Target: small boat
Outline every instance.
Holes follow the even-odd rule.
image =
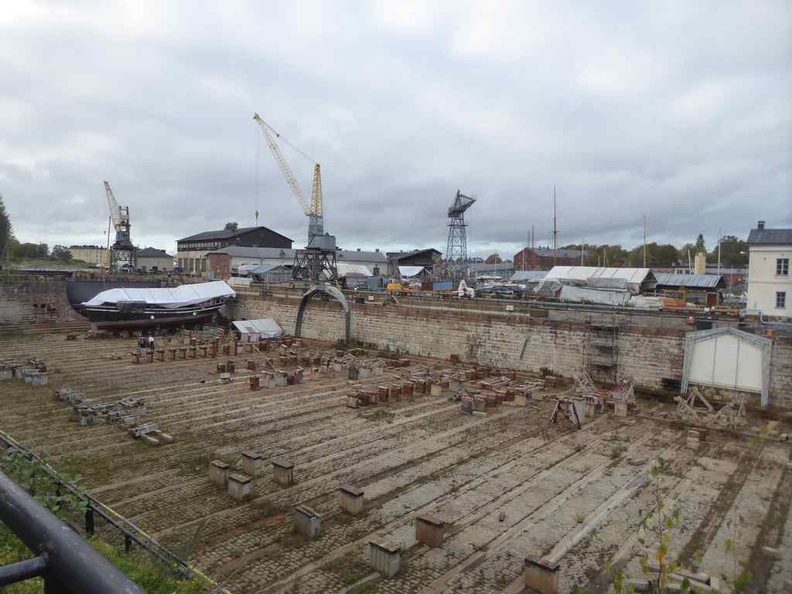
[[[223,281],[182,285],[174,288],[113,288],[99,293],[89,300],[75,306],[76,310],[91,321],[94,330],[131,329],[147,327],[202,323],[209,321],[220,308],[230,299],[235,297],[236,293]]]

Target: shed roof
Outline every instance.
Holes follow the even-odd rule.
[[[262,337],[267,337],[272,338],[281,335],[283,332],[279,325],[271,318],[266,319],[246,320],[232,322],[233,327],[242,334],[256,334]]]
[[[135,253],[137,257],[150,257],[167,258],[171,258],[174,256],[168,255],[164,250],[148,247],[139,250]]]
[[[532,253],[539,257],[547,258],[554,257],[573,259],[574,258],[580,258],[581,254],[581,250],[559,249],[553,250],[552,248],[540,247],[533,248],[527,247],[521,250],[515,257],[515,258],[521,254],[527,254]]]
[[[192,241],[218,240],[223,239],[228,239],[236,237],[246,233],[260,229],[264,229],[289,241],[294,241],[289,238],[282,235],[264,226],[257,227],[245,227],[234,230],[224,229],[203,232],[177,240],[177,242]]]
[[[750,231],[747,243],[751,245],[792,245],[792,229],[771,229],[757,228]]]
[[[383,252],[375,251],[347,250],[338,250],[336,254],[337,261],[356,262],[373,262],[386,264],[388,259]]]
[[[604,267],[566,266],[555,266],[546,275],[546,279],[568,279],[584,281],[593,278],[623,279],[630,283],[642,283],[648,281],[656,281],[655,277],[649,268],[626,268]]]
[[[411,251],[405,252],[401,251],[399,252],[389,252],[386,254],[388,259],[397,261],[403,259],[410,257],[421,256],[426,256],[430,257],[434,254],[441,255],[441,252],[433,248],[429,248],[427,249],[416,249]]]
[[[657,286],[676,287],[682,287],[700,289],[713,289],[725,287],[725,283],[721,275],[704,274],[700,275],[682,274],[655,272],[654,275],[657,280]]]
[[[511,281],[520,282],[518,281],[536,282],[540,281],[544,279],[548,272],[549,271],[517,271],[511,276]]]

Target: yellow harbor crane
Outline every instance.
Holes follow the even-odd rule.
[[[324,226],[322,206],[322,189],[320,164],[306,154],[289,143],[256,113],[253,118],[259,125],[276,162],[282,174],[286,180],[295,198],[303,210],[304,214],[309,218],[308,237],[309,245],[314,236],[324,235]],[[314,164],[313,181],[310,204],[306,200],[302,190],[276,142],[276,138],[287,144]]]

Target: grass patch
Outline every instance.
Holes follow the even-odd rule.
[[[363,413],[359,415],[367,421],[385,421],[392,424],[395,418],[395,413],[390,412],[382,409],[378,409],[369,413]]]
[[[87,503],[76,479],[63,474],[51,475],[45,472],[37,462],[30,460],[17,450],[9,449],[0,456],[0,468],[14,481],[54,515],[78,531]],[[90,538],[88,542],[126,575],[150,594],[196,594],[205,590],[205,584],[197,579],[182,580],[174,567],[157,559],[141,548],[128,553],[98,538]],[[34,556],[20,540],[4,525],[0,523],[0,566],[14,563]],[[2,592],[10,594],[43,594],[45,585],[40,577],[3,588]],[[69,484],[77,489],[76,494],[58,485]]]
[[[356,551],[351,551],[340,557],[333,559],[322,567],[326,570],[333,573],[339,577],[344,584],[348,586],[357,582],[372,572],[372,568],[360,558]]]

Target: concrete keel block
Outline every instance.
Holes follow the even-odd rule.
[[[150,445],[155,445],[155,446],[160,444],[159,440],[149,435],[142,435],[141,437],[144,441]]]
[[[445,529],[445,522],[429,515],[421,515],[416,517],[415,526],[415,537],[418,542],[433,547],[438,547],[442,545]]]
[[[227,481],[230,468],[230,465],[220,460],[214,460],[210,462],[209,469],[209,478],[212,483],[222,487],[226,486]]]
[[[293,517],[293,523],[294,531],[310,539],[319,536],[321,529],[321,515],[311,508],[302,505],[294,508]]]
[[[358,515],[363,512],[364,498],[364,493],[362,490],[346,485],[342,485],[339,489],[339,506],[341,510],[351,515]]]
[[[544,559],[540,560],[531,557],[525,558],[524,577],[525,587],[533,589],[543,594],[558,594],[558,574],[560,567],[557,563],[550,562]]]
[[[272,477],[274,482],[283,486],[288,486],[294,483],[293,471],[294,469],[294,464],[286,461],[278,460],[272,462]]]
[[[261,455],[256,452],[250,451],[243,451],[241,454],[242,458],[241,467],[243,472],[248,475],[254,477],[260,477],[263,473],[263,463]]]
[[[252,478],[243,474],[235,473],[228,474],[228,494],[236,500],[244,500],[250,497],[252,493],[252,489],[253,485]]]
[[[400,568],[401,554],[401,547],[393,543],[382,541],[375,541],[369,541],[369,557],[371,566],[385,577],[392,577],[397,574]]]

